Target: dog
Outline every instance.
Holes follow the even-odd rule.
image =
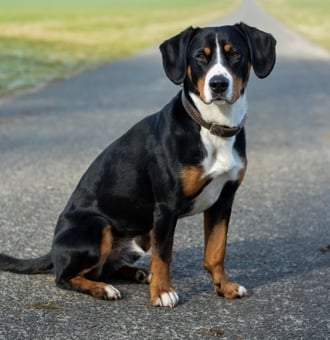
[[[58,220],[50,253],[35,259],[18,259],[4,254],[0,254],[0,270],[26,274],[46,273],[53,269],[57,286],[89,294],[96,298],[114,300],[122,298],[120,292],[108,283],[110,278],[118,276],[149,284],[151,306],[175,307],[179,303],[179,298],[171,283],[169,272],[171,263],[174,232],[178,219],[190,215],[204,213],[204,233],[205,239],[204,266],[210,274],[217,293],[221,296],[231,299],[244,296],[248,293],[243,286],[228,280],[224,267],[228,225],[235,193],[242,181],[247,167],[244,125],[247,113],[246,89],[252,68],[258,78],[266,78],[274,68],[276,56],[275,51],[276,41],[272,35],[244,23],[217,27],[190,27],[162,43],[160,49],[164,69],[167,76],[173,83],[183,87],[178,94],[160,111],[143,119],[105,149],[90,166],[81,179]],[[133,264],[151,247],[150,269],[139,267]]]

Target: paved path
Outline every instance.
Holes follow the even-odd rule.
[[[123,294],[123,300],[114,302],[99,301],[83,295],[56,289],[52,276],[19,276],[7,273],[0,273],[0,339],[198,339],[330,339],[330,253],[319,251],[330,243],[330,130],[330,58],[326,52],[308,43],[257,8],[252,1],[244,1],[241,8],[221,22],[232,23],[241,20],[273,33],[278,41],[278,63],[270,77],[264,80],[252,79],[249,88],[249,117],[247,128],[249,166],[245,181],[237,196],[230,228],[227,264],[229,275],[249,289],[250,297],[234,301],[223,300],[215,295],[209,278],[202,268],[203,238],[200,217],[185,219],[178,225],[172,274],[175,287],[180,294],[181,304],[173,310],[149,307],[147,286],[118,281],[117,286]],[[52,85],[38,92],[7,101],[0,106],[0,250],[23,256],[35,256],[45,253],[50,246],[54,224],[70,193],[86,167],[103,148],[144,115],[153,112],[164,104],[179,90],[170,84],[163,73],[157,48],[151,48],[127,59]]]

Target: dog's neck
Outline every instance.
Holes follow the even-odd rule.
[[[244,93],[234,104],[230,104],[223,102],[214,102],[210,104],[206,104],[196,95],[192,93],[189,93],[189,99],[182,90],[182,103],[189,116],[196,122],[203,127],[209,130],[213,134],[225,138],[232,137],[238,134],[243,127],[247,116],[247,101]]]

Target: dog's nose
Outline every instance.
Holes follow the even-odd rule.
[[[220,94],[224,92],[228,89],[229,85],[229,80],[225,77],[221,75],[217,75],[217,76],[212,77],[209,82],[209,85],[211,89],[214,93]]]

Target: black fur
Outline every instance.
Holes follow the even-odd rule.
[[[69,281],[78,276],[84,276],[89,279],[95,279],[120,269],[123,265],[133,263],[141,254],[129,244],[137,236],[153,233],[153,256],[157,255],[165,263],[169,264],[171,260],[174,231],[178,219],[192,212],[195,198],[214,180],[211,176],[191,196],[185,193],[181,172],[186,168],[200,166],[207,155],[201,136],[201,127],[188,116],[182,104],[180,91],[167,105],[158,112],[143,119],[110,145],[96,158],[81,179],[58,220],[50,253],[37,259],[27,260],[17,259],[6,255],[0,254],[0,269],[25,274],[33,274],[47,271],[53,267],[57,283],[61,288],[76,289]],[[183,84],[185,94],[193,93],[200,95],[196,84],[206,73],[216,57],[212,54],[201,54],[205,48],[215,49],[215,36],[219,37],[226,68],[238,78],[247,83],[251,63],[258,77],[266,77],[271,71],[275,62],[275,40],[268,34],[241,23],[234,26],[227,26],[216,28],[189,28],[160,45],[164,69],[169,79],[176,84]],[[235,193],[239,185],[238,179],[225,183],[216,203],[209,207],[210,220],[214,225],[222,219],[228,224]],[[245,148],[245,134],[244,129],[235,138],[233,149],[244,161],[246,157]],[[112,249],[106,260],[102,258],[102,245],[105,229],[111,227],[111,247],[104,246],[104,251]],[[224,45],[229,42],[233,45],[231,51],[224,51]]]

